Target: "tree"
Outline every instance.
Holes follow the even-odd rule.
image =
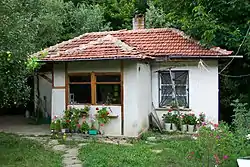
[[[0,95],[0,107],[7,107],[23,105],[29,100],[29,92],[30,88],[27,85],[27,78],[32,75],[37,64],[31,59],[27,57],[31,54],[44,48],[74,37],[80,34],[93,31],[101,31],[105,29],[109,29],[109,25],[105,24],[103,8],[97,5],[82,5],[76,6],[71,2],[65,2],[61,0],[0,0],[0,58],[0,75],[1,79],[0,84],[1,88]]]

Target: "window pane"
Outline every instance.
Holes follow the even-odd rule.
[[[171,84],[171,82],[170,73],[168,72],[163,72],[165,73],[160,73],[161,80],[161,84]]]
[[[120,76],[118,75],[100,75],[98,76],[97,74],[96,79],[96,81],[99,82],[120,82]]]
[[[97,104],[120,104],[121,102],[120,88],[120,84],[98,84],[97,83],[96,88]]]
[[[177,71],[173,74],[176,76],[174,77],[175,79],[174,78],[175,84],[187,84],[187,80],[188,72],[186,71]]]
[[[70,84],[69,87],[70,94],[69,98],[69,102],[70,104],[85,103],[91,103],[91,85],[89,84]]]
[[[91,78],[90,75],[86,75],[84,76],[69,76],[69,81],[72,82],[91,82]]]
[[[161,98],[160,107],[164,107],[171,104],[172,100],[173,102],[172,96],[161,96]]]
[[[187,94],[186,87],[187,86],[176,86],[176,94],[179,95],[186,95]]]
[[[172,96],[172,86],[162,86],[161,89],[161,95],[165,95]]]
[[[187,97],[185,96],[177,96],[177,98],[179,106],[187,106]]]

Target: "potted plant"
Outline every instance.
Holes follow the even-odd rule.
[[[97,131],[98,132],[95,125],[96,121],[94,118],[95,117],[90,117],[91,124],[90,128],[88,132],[90,135],[97,135]]]
[[[172,119],[171,121],[172,117],[171,110],[169,110],[167,114],[163,114],[162,118],[163,118],[164,123],[165,127],[165,130],[169,132],[170,130],[171,132],[171,123]]]
[[[55,121],[52,121],[50,125],[50,128],[52,133],[55,132],[56,126]]]
[[[179,124],[179,118],[178,114],[174,113],[175,114],[172,114],[171,122],[172,126],[172,130],[174,131],[178,130],[177,129],[180,125],[179,126],[180,122]]]
[[[63,133],[67,133],[69,130],[69,123],[63,118],[62,117],[61,124],[61,132]]]
[[[187,115],[188,125],[188,131],[189,133],[193,133],[194,131],[194,127],[197,121],[197,119],[195,115],[195,114],[192,113]]]
[[[186,132],[187,131],[188,121],[188,115],[187,114],[183,114],[182,116],[181,114],[182,122],[182,129],[181,127],[182,131],[182,132]]]
[[[104,107],[100,109],[98,108],[96,108],[97,111],[96,118],[98,122],[98,124],[106,124],[110,121],[109,114],[110,114],[108,110],[107,111],[107,107]]]
[[[81,126],[80,131],[85,134],[89,131],[90,128],[87,122],[83,122]]]
[[[71,120],[69,123],[69,130],[71,133],[75,133],[76,132],[77,122],[75,120]]]

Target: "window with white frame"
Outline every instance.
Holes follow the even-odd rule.
[[[173,75],[170,75],[170,71],[161,71],[163,72],[159,72],[159,81],[160,85],[159,94],[159,107],[164,107],[172,105],[170,104],[175,100],[175,96],[176,98],[179,106],[188,107],[189,105],[189,90],[188,71],[171,71],[171,74]],[[174,93],[173,85],[175,86],[175,91]],[[173,82],[174,84],[172,84],[171,77],[172,77]]]

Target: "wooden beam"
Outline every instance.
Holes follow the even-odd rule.
[[[56,86],[54,87],[52,88],[54,89],[65,89],[65,86]]]
[[[52,84],[52,79],[51,79],[44,74],[37,74],[47,81]]]
[[[96,77],[94,72],[91,72],[91,104],[94,105],[96,104]]]
[[[124,135],[124,87],[123,89],[124,83],[124,63],[122,59],[121,62],[120,66],[121,70],[121,94],[120,92],[121,96],[120,94],[121,98],[121,135]]]
[[[54,88],[54,64],[52,64],[52,88]]]

